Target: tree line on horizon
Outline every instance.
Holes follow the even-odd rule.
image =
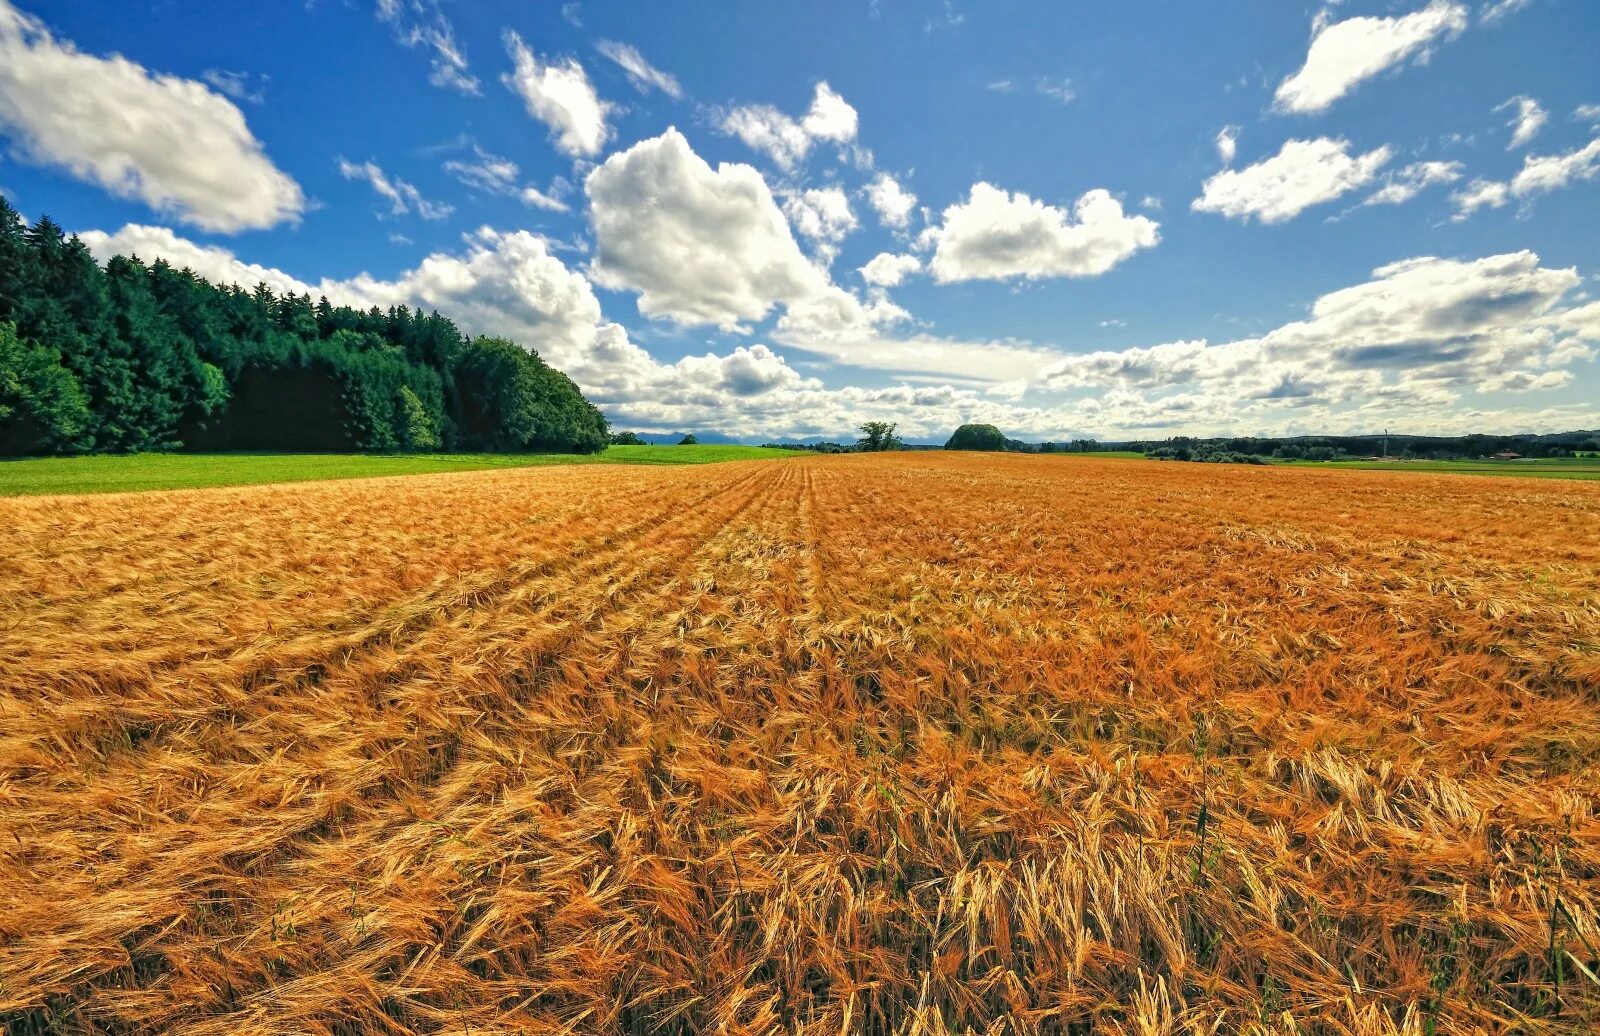
[[[608,421],[567,376],[543,362],[536,353],[504,338],[466,336],[447,317],[402,306],[361,310],[257,285],[252,289],[213,283],[187,269],[118,254],[101,265],[81,240],[44,216],[30,226],[0,197],[0,456],[101,452],[257,450],[323,452],[599,452],[608,444]]]

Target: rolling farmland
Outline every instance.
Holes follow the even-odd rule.
[[[1600,1013],[1600,484],[1053,457],[889,454],[684,467],[571,466],[166,493],[0,499],[0,1019],[14,1033],[1210,1033],[1594,1032]]]

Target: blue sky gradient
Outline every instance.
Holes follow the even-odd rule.
[[[743,438],[846,434],[865,418],[897,420],[912,437],[941,439],[956,422],[986,419],[1025,439],[1173,434],[1567,429],[1600,426],[1600,308],[1591,299],[1600,264],[1600,6],[1584,0],[1088,4],[889,0],[848,4],[643,4],[329,0],[283,5],[0,1],[0,189],[26,217],[47,213],[105,253],[161,254],[214,279],[269,282],[362,304],[436,307],[474,332],[508,334],[568,370],[621,428],[716,431]],[[917,199],[901,227],[877,210],[868,188],[885,175]],[[871,283],[861,269],[878,256],[900,257],[901,275]],[[803,157],[739,134],[738,125],[784,134]],[[519,58],[550,79],[532,88],[515,76]],[[118,137],[132,109],[159,125]],[[813,123],[805,116],[823,95],[840,102]],[[619,46],[635,48],[647,68],[624,69]]]

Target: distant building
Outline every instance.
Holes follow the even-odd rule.
[[[1498,452],[1492,455],[1493,459],[1506,460],[1515,460],[1522,459],[1521,454],[1507,450]]]

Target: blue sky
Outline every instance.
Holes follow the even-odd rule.
[[[0,188],[27,217],[48,212],[98,251],[163,255],[214,279],[269,283],[353,303],[437,307],[473,332],[508,334],[569,371],[621,428],[718,431],[745,438],[845,434],[865,418],[897,420],[912,437],[940,439],[959,421],[987,420],[1022,438],[1363,431],[1549,430],[1600,426],[1600,306],[1592,298],[1600,263],[1600,7],[1586,0],[1425,0],[1122,5],[895,0],[826,4],[538,4],[456,0],[329,0],[283,5],[0,0]]]

